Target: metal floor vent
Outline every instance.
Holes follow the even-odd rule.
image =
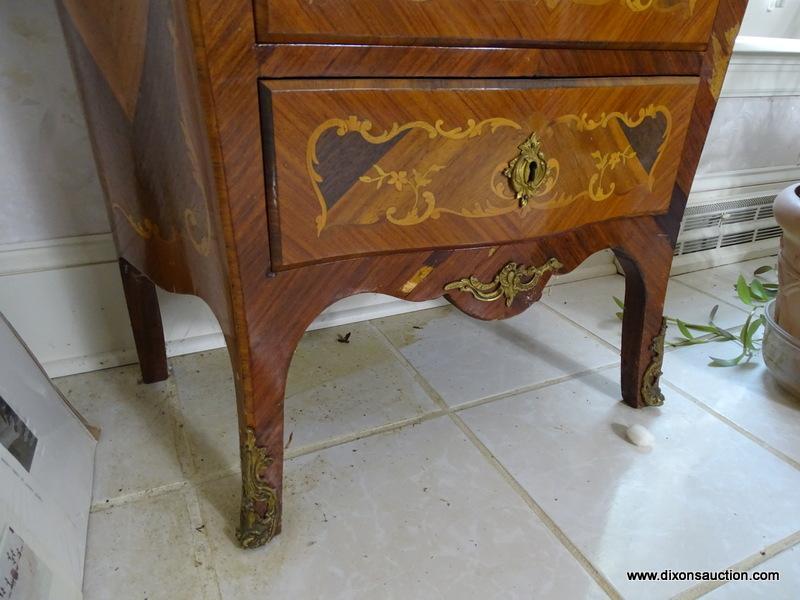
[[[764,240],[781,237],[781,230],[774,219],[773,208],[775,194],[750,198],[689,207],[685,212],[674,254],[680,256],[700,252],[749,244]]]

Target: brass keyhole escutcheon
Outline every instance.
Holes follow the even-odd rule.
[[[510,179],[511,185],[516,193],[516,197],[522,207],[526,206],[529,200],[546,179],[549,172],[547,160],[541,148],[541,143],[535,132],[522,144],[518,147],[519,153],[510,163],[503,173]]]

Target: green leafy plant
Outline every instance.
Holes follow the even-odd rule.
[[[740,274],[734,286],[739,300],[751,309],[742,326],[725,329],[714,323],[720,305],[715,305],[710,311],[708,322],[704,324],[689,323],[678,318],[665,316],[666,322],[677,327],[679,334],[675,339],[666,342],[671,348],[716,342],[733,342],[741,348],[739,354],[732,358],[711,357],[710,365],[717,367],[731,367],[749,361],[760,351],[762,339],[758,335],[767,322],[764,313],[766,304],[776,297],[778,289],[778,284],[765,281],[763,276],[775,269],[770,266],[762,266],[755,270],[750,281]],[[615,296],[614,301],[621,310],[615,314],[622,320],[625,303]]]

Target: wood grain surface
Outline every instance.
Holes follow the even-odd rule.
[[[232,332],[232,309],[227,284],[225,248],[215,187],[218,181],[211,162],[209,134],[203,112],[192,35],[184,7],[179,0],[128,2],[100,0],[58,0],[61,20],[85,110],[101,184],[105,193],[117,250],[126,262],[168,291],[198,295],[208,302],[227,334]]]
[[[271,78],[424,77],[602,77],[625,76],[698,75],[705,53],[698,51],[668,51],[596,49],[577,47],[567,48],[463,47],[413,46],[376,46],[333,44],[270,44],[255,46],[255,51],[260,77]]]
[[[259,41],[296,42],[300,41],[372,44],[395,43],[423,45],[485,45],[531,43],[624,44],[648,47],[678,47],[701,46],[706,43],[719,0],[526,0],[520,1],[494,0],[318,0],[254,0]]]
[[[539,296],[548,274],[510,302],[481,302],[468,292],[444,289],[449,283],[473,276],[489,283],[511,263],[536,267],[556,258],[563,274],[600,249],[613,248],[626,272],[626,307],[623,331],[621,398],[634,407],[652,402],[658,379],[663,304],[673,245],[747,0],[648,2],[607,2],[511,2],[467,0],[413,3],[408,0],[324,0],[293,8],[300,0],[255,1],[245,0],[57,0],[77,77],[114,230],[144,374],[157,379],[162,361],[154,293],[143,277],[168,290],[195,294],[209,302],[224,330],[232,361],[243,447],[254,443],[262,462],[245,461],[243,523],[254,523],[270,535],[252,537],[261,543],[280,531],[283,454],[283,405],[286,375],[295,347],[309,323],[332,302],[359,292],[381,292],[414,302],[443,296],[469,315],[484,319],[505,318],[528,308]],[[435,233],[430,218],[405,246],[389,237],[391,253],[339,259],[279,271],[270,253],[292,207],[274,190],[273,170],[265,171],[259,86],[262,78],[592,78],[616,77],[691,76],[694,82],[649,86],[641,81],[616,95],[594,81],[580,89],[585,113],[634,108],[649,94],[671,110],[674,130],[687,129],[683,149],[668,147],[650,211],[600,210],[591,220],[565,213],[540,229],[533,218],[515,230],[463,217]],[[545,95],[561,93],[556,82],[543,82],[542,90],[505,90],[497,101],[493,89],[475,90],[475,103],[452,91],[423,104],[414,85],[371,96],[369,101],[336,95],[352,83],[329,81],[329,99],[337,114],[327,114],[327,103],[301,99],[307,110],[294,123],[305,134],[315,119],[373,116],[375,129],[390,128],[395,120],[440,117],[448,128],[465,127],[464,118],[484,119],[483,109],[503,108],[523,127],[538,128],[531,115],[542,114],[547,125],[556,113]],[[445,154],[466,165],[457,181],[470,180],[482,153],[491,154],[525,139],[523,134],[478,152],[446,149],[408,138],[397,141],[389,153],[424,145],[423,157]],[[282,151],[287,165],[306,156],[308,138],[285,127],[276,139],[276,155]],[[477,228],[470,233],[471,248],[454,248],[455,228],[478,221],[503,238],[476,240]],[[297,41],[334,35],[341,44],[258,44],[283,35]],[[296,102],[295,82],[270,82],[270,95]],[[289,169],[298,182],[285,181],[298,196],[298,216],[317,218],[303,202],[298,169]],[[578,173],[588,141],[576,135],[575,164],[559,154],[562,164]],[[616,140],[644,148],[637,132],[618,127]],[[293,229],[306,256],[315,252],[313,235]],[[386,251],[386,244],[369,247],[353,233],[358,252]],[[292,111],[284,102],[273,125],[265,121],[267,133]],[[640,205],[648,190],[630,194],[628,208]],[[349,224],[358,210],[344,218],[349,232],[366,226]],[[658,127],[647,127],[646,140],[658,139]],[[396,46],[422,40],[437,40],[425,46]],[[437,12],[447,5],[454,10],[442,21]],[[344,185],[334,177],[332,191],[340,194]],[[672,86],[685,91],[682,98],[670,96]],[[652,160],[644,150],[633,163]],[[336,144],[329,144],[327,158],[335,157]],[[546,94],[533,104],[526,94]],[[454,201],[440,190],[436,201]],[[285,168],[266,153],[267,164]],[[410,94],[401,105],[393,94]],[[264,494],[253,500],[253,484]],[[373,6],[387,8],[376,17]],[[421,238],[431,248],[418,249]]]
[[[621,216],[666,213],[697,86],[697,78],[530,80],[284,80],[263,82],[265,135],[273,268],[277,269],[335,258],[439,247],[461,247],[523,240]],[[523,209],[503,172],[519,152],[518,147],[534,133],[538,135],[549,164],[549,175],[539,191]]]

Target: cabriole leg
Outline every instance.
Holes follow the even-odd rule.
[[[659,383],[662,368],[666,325],[663,315],[663,308],[672,259],[672,247],[667,238],[661,236],[647,241],[642,247],[627,247],[623,249],[615,249],[615,253],[625,272],[626,289],[622,339],[621,382],[623,400],[632,407],[657,406],[663,404],[664,399]]]
[[[270,325],[249,332],[248,358],[233,358],[239,410],[241,463],[242,469],[242,497],[240,521],[237,537],[243,548],[258,548],[280,533],[281,527],[284,446],[284,399],[286,380],[293,353],[305,330],[308,320],[292,315],[291,306],[283,306],[285,312],[265,321]]]

